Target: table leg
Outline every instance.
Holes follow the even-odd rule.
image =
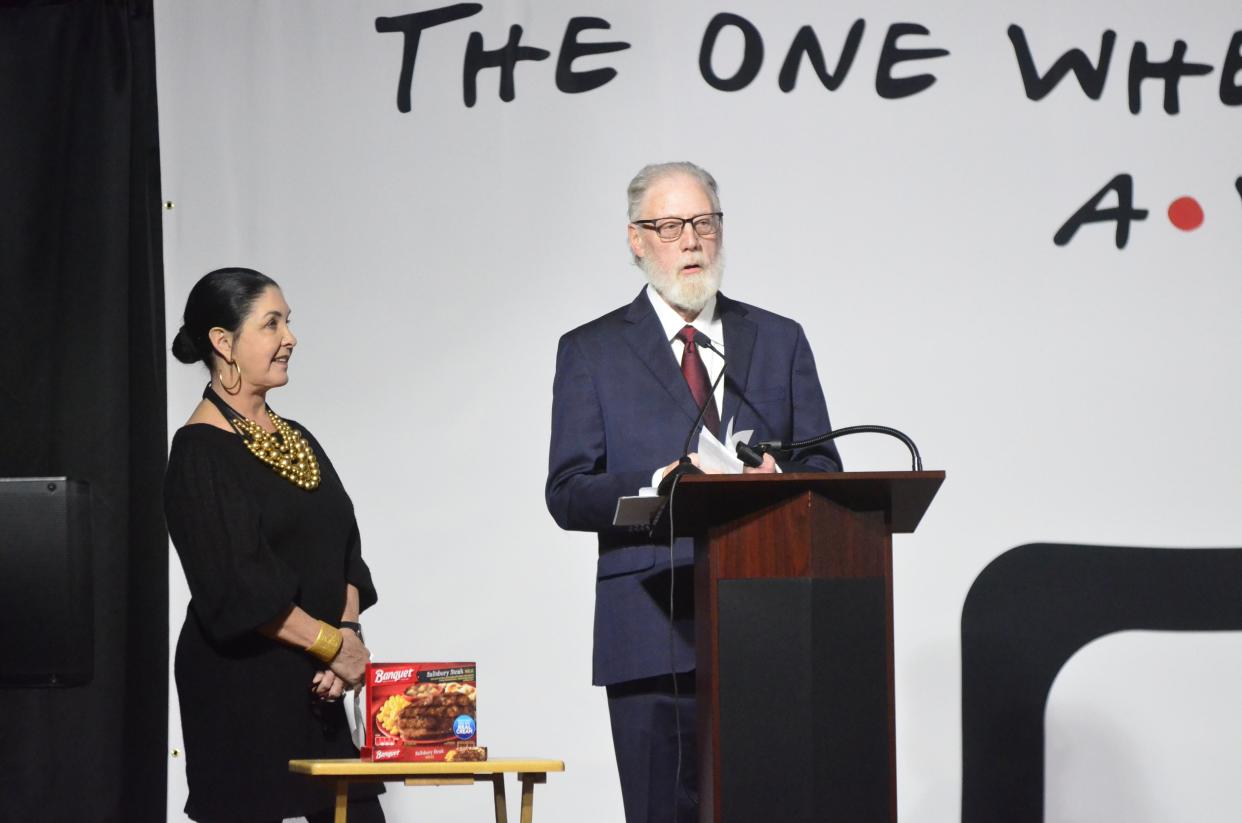
[[[532,823],[533,813],[533,797],[534,783],[546,783],[546,773],[519,773],[518,777],[522,785],[521,808],[520,823]]]
[[[348,789],[349,781],[342,779],[337,781],[336,786],[334,817],[334,823],[347,823]]]
[[[493,773],[491,777],[493,788],[495,815],[495,819],[496,823],[507,823],[507,807],[506,796],[503,773]]]

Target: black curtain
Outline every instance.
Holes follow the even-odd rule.
[[[161,486],[167,443],[163,288],[152,0],[17,3],[0,2],[0,477],[66,475],[90,482],[95,625],[94,678],[88,686],[54,689],[0,688],[0,821],[144,821],[165,819],[167,743],[168,545],[161,512]]]

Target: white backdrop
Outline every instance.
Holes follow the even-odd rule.
[[[395,105],[403,37],[375,32],[375,19],[435,8],[430,2],[161,2],[156,9],[163,179],[169,339],[192,283],[209,269],[251,265],[282,282],[300,340],[287,387],[268,398],[276,410],[304,422],[325,445],[353,498],[381,601],[364,619],[377,659],[479,661],[482,742],[498,755],[558,756],[568,764],[536,797],[542,821],[622,820],[603,693],[589,685],[594,536],[559,531],[542,504],[554,355],[560,333],[631,300],[642,284],[625,247],[625,183],[645,162],[691,158],[718,176],[727,221],[725,293],[799,319],[814,348],[834,424],[890,424],[909,432],[948,479],[918,533],[895,542],[899,809],[902,820],[948,823],[960,814],[959,619],[974,576],[1003,550],[1035,540],[1186,547],[1242,544],[1242,391],[1239,387],[1242,209],[1235,187],[1241,114],[1217,94],[1231,33],[1242,26],[1234,4],[1157,2],[923,3],[907,0],[846,4],[485,2],[478,15],[423,32],[408,114]],[[1048,820],[1237,820],[1238,783],[1166,764],[1201,761],[1216,776],[1242,772],[1235,694],[1242,679],[1242,636],[1142,634],[1102,639],[1068,663],[1049,700]],[[722,10],[743,15],[762,32],[766,53],[758,78],[737,93],[714,90],[698,72],[699,47],[709,20]],[[1041,73],[1073,46],[1096,58],[1104,29],[1118,33],[1102,99],[1088,100],[1071,76],[1039,103],[1026,98],[1006,28],[1022,25]],[[551,58],[516,66],[516,100],[501,102],[496,68],[480,72],[475,106],[462,103],[462,63],[470,31],[496,50],[514,23]],[[1213,73],[1180,82],[1180,115],[1164,113],[1161,82],[1144,82],[1140,115],[1127,110],[1126,72],[1136,40],[1163,61],[1179,37]],[[614,66],[618,77],[588,94],[562,94],[553,80],[564,28],[573,15],[605,17],[613,28],[583,33],[582,42],[628,41],[630,49],[577,61],[575,70]],[[849,77],[830,93],[804,64],[795,91],[781,92],[776,75],[797,29],[814,26],[831,67],[855,19],[867,25]],[[1118,250],[1111,222],[1084,226],[1064,248],[1051,242],[1056,229],[1112,178],[1133,175],[1136,206],[1150,212]],[[875,90],[877,62],[890,23],[919,22],[931,35],[901,39],[901,48],[947,48],[949,57],[901,64],[895,74],[934,73],[935,85],[907,99],[883,100]],[[390,819],[486,820],[486,791],[393,789],[385,802]],[[1170,696],[1189,684],[1219,682],[1195,698],[1197,719],[1228,717],[1207,747],[1166,732],[1181,720],[1160,721]],[[904,468],[898,443],[851,437],[840,445],[848,469]],[[205,375],[170,359],[170,427],[181,426],[197,399]],[[1172,227],[1164,211],[1180,195],[1194,195],[1207,217],[1193,233]],[[182,759],[169,759],[169,819],[180,820],[186,792]],[[739,34],[722,33],[712,65],[730,76],[742,57]],[[175,559],[170,570],[173,643],[188,597]],[[170,706],[170,748],[182,748],[176,700]],[[1119,687],[1142,714],[1115,709]]]

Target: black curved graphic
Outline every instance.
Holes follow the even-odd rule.
[[[1064,663],[1085,643],[1121,630],[1210,631],[1242,629],[1242,549],[1157,549],[1032,543],[1005,552],[982,571],[967,594],[962,617],[962,703],[963,745],[962,823],[1040,823],[1043,818],[1044,782],[1044,713],[1051,684]]]

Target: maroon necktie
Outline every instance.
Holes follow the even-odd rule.
[[[707,403],[707,408],[703,418],[704,426],[718,438],[720,434],[720,421],[707,370],[701,358],[695,342],[696,331],[692,325],[687,325],[675,336],[685,344],[681,364],[682,372],[697,405],[701,409]]]

